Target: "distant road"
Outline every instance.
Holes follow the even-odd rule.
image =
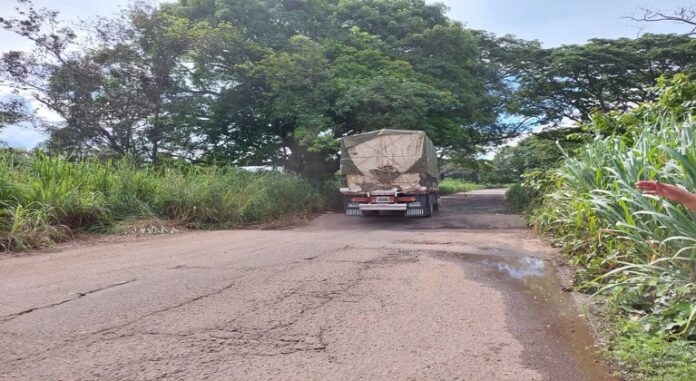
[[[455,195],[443,199],[442,214],[430,219],[371,218],[322,215],[309,225],[289,230],[246,230],[187,233],[138,239],[125,243],[80,246],[60,253],[0,259],[0,380],[179,380],[607,380],[606,371],[595,359],[589,330],[566,294],[562,292],[549,258],[554,253],[527,230],[519,216],[506,214],[502,189]]]

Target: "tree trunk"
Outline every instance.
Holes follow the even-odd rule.
[[[151,132],[150,137],[152,143],[151,158],[153,165],[157,165],[159,144],[159,140],[161,139],[160,132],[160,102],[157,102],[156,106],[154,119],[153,124],[153,128]]]

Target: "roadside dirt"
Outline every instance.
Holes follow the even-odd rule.
[[[506,214],[503,192],[496,189],[443,198],[443,213],[431,219],[369,218],[324,215],[301,227],[287,230],[245,230],[183,233],[129,241],[76,247],[47,255],[0,259],[0,380],[68,379],[171,380],[269,380],[409,380],[610,380],[607,369],[598,360],[586,322],[562,288],[552,261],[555,252],[536,238],[518,216]]]

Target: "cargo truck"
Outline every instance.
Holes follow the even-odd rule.
[[[423,131],[397,130],[384,129],[341,138],[341,153],[340,168],[342,180],[341,192],[343,197],[346,214],[352,216],[374,216],[384,212],[401,214],[407,217],[429,217],[439,210],[438,166],[436,152],[432,142]]]

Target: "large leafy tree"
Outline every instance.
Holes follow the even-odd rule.
[[[55,12],[27,7],[20,19],[0,19],[2,26],[34,41],[35,52],[9,52],[0,61],[0,75],[23,96],[30,96],[62,117],[60,124],[36,120],[52,132],[50,144],[54,148],[120,155],[133,155],[155,163],[162,155],[211,162],[278,165],[313,178],[336,171],[336,137],[382,128],[424,129],[439,148],[440,156],[465,162],[476,156],[483,147],[516,135],[531,123],[585,122],[594,112],[621,111],[653,98],[648,89],[662,75],[670,76],[679,71],[694,72],[694,40],[684,36],[646,35],[638,39],[594,40],[587,44],[544,49],[537,43],[467,29],[447,17],[442,4],[427,4],[422,0],[181,0],[155,7],[136,4],[119,20],[105,20],[92,27],[95,42],[85,47],[70,28],[60,26]],[[33,118],[27,106],[14,98],[1,106],[0,122],[7,124]]]
[[[170,153],[181,152],[190,136],[188,131],[184,134],[179,132],[176,123],[169,123],[175,116],[173,112],[184,104],[181,91],[186,81],[186,56],[195,44],[195,37],[198,29],[185,19],[178,19],[155,8],[140,4],[133,5],[120,19],[101,20],[90,26],[93,44],[85,46],[72,29],[60,23],[57,12],[32,7],[30,2],[21,0],[18,10],[20,18],[0,20],[2,27],[25,37],[34,42],[34,49],[29,52],[12,51],[4,54],[0,62],[0,72],[3,82],[13,87],[17,97],[0,105],[6,124],[29,120],[51,132],[50,148],[76,152],[123,156],[131,155],[156,161],[164,143]],[[21,98],[32,99],[36,104],[57,114],[62,119],[58,122],[49,122],[36,116],[35,109],[27,102],[20,102]]]
[[[679,72],[694,73],[696,69],[696,40],[682,35],[655,35],[647,34],[635,39],[594,39],[584,45],[569,45],[548,49],[533,48],[526,55],[532,59],[522,62],[511,56],[513,63],[520,64],[516,81],[519,87],[515,93],[515,111],[524,115],[537,117],[541,122],[558,123],[565,119],[576,122],[587,122],[595,112],[624,111],[641,103],[654,100],[655,96],[650,90],[661,76],[670,77]]]
[[[234,46],[199,53],[194,77],[217,89],[208,101],[208,120],[199,124],[206,136],[204,158],[257,164],[261,163],[278,164],[314,177],[337,170],[336,137],[381,128],[423,129],[428,132],[444,156],[456,152],[471,156],[476,154],[480,146],[509,136],[517,132],[499,118],[505,98],[499,96],[501,91],[511,85],[503,80],[494,64],[485,59],[486,48],[480,34],[465,29],[445,16],[443,5],[429,5],[420,0],[282,1],[223,1],[183,0],[165,7],[169,12],[194,22],[208,22],[215,28],[228,28],[230,35],[224,41]]]
[[[563,159],[563,152],[557,142],[546,137],[534,134],[525,138],[513,146],[508,146],[504,147],[499,151],[491,162],[492,166],[491,174],[493,182],[506,183],[516,182],[520,181],[522,175],[526,172],[537,170],[544,171],[557,165]],[[574,148],[576,145],[572,143],[565,143],[564,151]]]

